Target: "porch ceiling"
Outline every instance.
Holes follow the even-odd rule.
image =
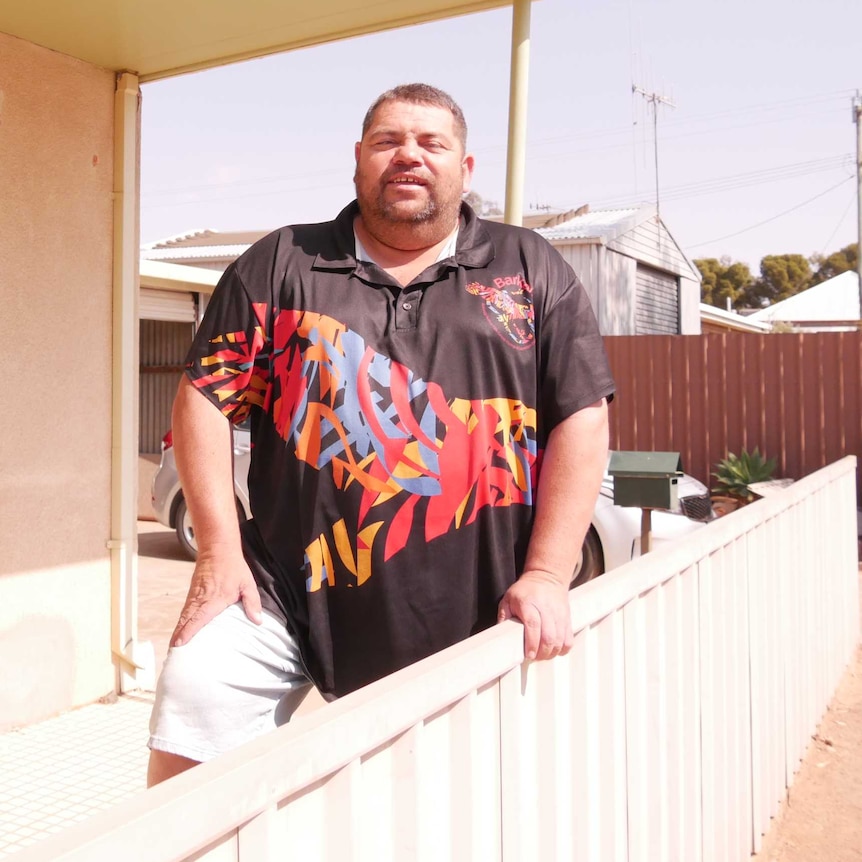
[[[362,3],[352,0],[250,0],[174,0],[31,0],[0,4],[0,31],[111,70],[135,72],[144,81],[352,36],[509,5],[507,0],[385,0],[373,3]]]

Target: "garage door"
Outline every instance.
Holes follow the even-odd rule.
[[[195,294],[187,292],[164,290],[141,287],[140,296],[139,319],[144,320],[183,322],[195,322],[196,316]]]
[[[636,278],[635,334],[678,334],[680,330],[679,285],[677,276],[638,264]]]
[[[139,452],[158,455],[162,438],[170,426],[172,403],[183,368],[185,356],[189,349],[194,333],[194,323],[157,320],[140,320],[139,428]]]

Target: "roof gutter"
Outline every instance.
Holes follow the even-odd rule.
[[[137,643],[137,485],[138,391],[138,307],[140,88],[137,76],[122,72],[117,79],[114,115],[112,386],[111,531],[107,544],[111,558],[111,648],[116,668],[116,689],[121,692],[141,687],[154,677],[154,658],[151,644]]]

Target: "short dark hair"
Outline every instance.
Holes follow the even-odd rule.
[[[450,111],[453,117],[455,132],[463,148],[466,149],[467,129],[466,121],[462,110],[452,97],[440,89],[424,83],[402,84],[388,90],[379,96],[367,111],[362,124],[362,138],[367,133],[376,110],[383,104],[389,102],[403,102],[436,106]]]

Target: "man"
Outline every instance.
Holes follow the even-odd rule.
[[[567,590],[599,489],[607,455],[607,404],[614,387],[589,301],[576,277],[552,248],[531,231],[481,221],[461,200],[473,173],[462,112],[447,94],[422,84],[398,87],[381,95],[366,115],[356,153],[356,200],[331,223],[283,228],[260,241],[228,268],[215,291],[176,397],[172,422],[177,463],[200,552],[159,685],[151,727],[150,783],[155,783],[286,721],[312,681],[327,698],[340,696],[507,618],[523,621],[526,657],[545,660],[569,651],[573,640]],[[253,519],[239,527],[234,509],[229,422],[251,416],[253,444],[249,486]]]

